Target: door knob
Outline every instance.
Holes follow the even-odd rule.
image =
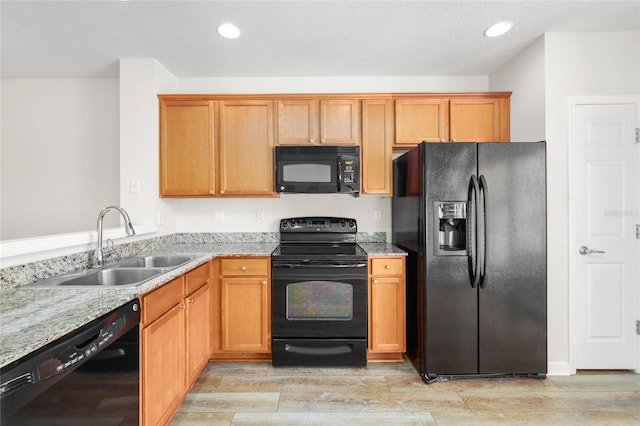
[[[590,249],[586,246],[582,246],[579,248],[579,252],[581,255],[596,254],[602,254],[606,252],[604,251],[596,250],[592,250]]]

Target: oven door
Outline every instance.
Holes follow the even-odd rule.
[[[299,262],[290,262],[273,260],[272,265],[272,337],[277,338],[283,337],[304,338],[367,338],[367,261],[354,262],[350,261],[320,262],[309,261]]]

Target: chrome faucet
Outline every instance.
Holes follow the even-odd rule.
[[[120,213],[124,220],[126,233],[129,237],[135,235],[135,231],[131,223],[128,213],[123,208],[116,206],[108,206],[99,213],[97,223],[97,232],[98,236],[97,247],[94,254],[93,263],[93,267],[101,267],[104,263],[104,255],[102,245],[103,218],[110,210],[116,210]]]

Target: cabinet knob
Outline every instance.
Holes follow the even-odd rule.
[[[444,138],[442,138],[441,137],[440,142],[446,142]]]
[[[367,189],[366,188],[362,190],[364,191],[362,192],[367,193]]]
[[[194,303],[194,299],[193,298],[189,298],[188,301],[188,303],[192,304]]]
[[[456,138],[454,138],[453,137],[452,142],[457,142]]]
[[[374,284],[377,284],[378,282],[377,278],[376,280],[375,278],[373,281]]]
[[[224,190],[222,190],[221,189],[220,194],[224,194]]]
[[[241,269],[243,272],[246,271],[246,266],[241,266]]]
[[[185,304],[181,303],[179,307],[181,309],[185,309]]]
[[[266,279],[265,281],[264,279],[262,282],[262,285],[266,285],[267,283]]]
[[[390,270],[391,269],[391,265],[385,265],[385,269]]]
[[[311,143],[315,143],[315,140],[313,139],[309,139],[310,144]]]
[[[321,142],[324,143],[327,141],[324,139],[322,139]]]

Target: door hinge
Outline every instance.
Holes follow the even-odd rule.
[[[640,143],[640,128],[636,128],[635,131],[635,141],[636,143]]]
[[[640,320],[637,320],[636,323],[636,334],[639,335],[640,335]]]
[[[636,239],[640,239],[640,224],[636,224]]]

